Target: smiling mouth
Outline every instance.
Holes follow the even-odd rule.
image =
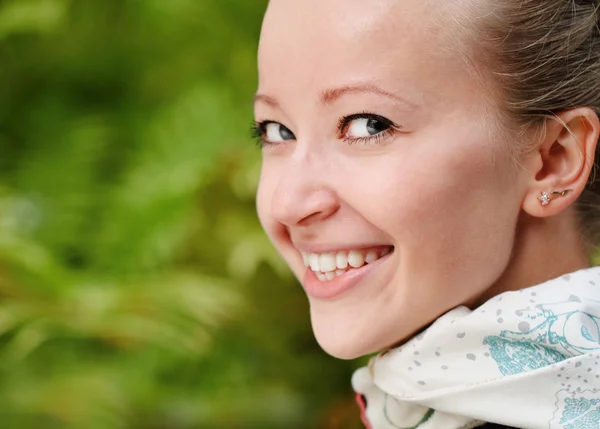
[[[305,267],[310,268],[321,282],[327,282],[352,271],[357,270],[366,265],[370,264],[394,252],[394,246],[381,246],[370,248],[346,251],[333,252],[318,254],[301,252]]]

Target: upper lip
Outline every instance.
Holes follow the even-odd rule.
[[[365,244],[343,245],[322,244],[310,243],[293,243],[294,246],[298,251],[309,254],[311,253],[313,254],[336,253],[343,251],[370,249],[380,247],[394,247],[390,244]]]

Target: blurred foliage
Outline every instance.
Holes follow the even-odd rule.
[[[0,427],[9,429],[244,428],[358,428],[360,423],[348,383],[355,363],[336,361],[326,356],[315,343],[310,330],[306,298],[265,238],[255,215],[254,198],[261,157],[246,134],[252,115],[250,101],[256,85],[255,52],[265,0],[0,0],[0,357]]]

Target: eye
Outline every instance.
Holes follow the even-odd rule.
[[[252,137],[256,139],[258,147],[263,148],[270,145],[276,145],[286,141],[295,140],[296,138],[294,134],[285,126],[278,122],[269,120],[257,121],[252,123],[251,132]]]
[[[347,129],[346,136],[350,138],[367,138],[378,134],[385,131],[391,127],[390,121],[372,118],[368,118],[358,118],[353,120],[348,124]]]
[[[391,120],[375,114],[367,113],[361,113],[348,116],[340,119],[340,123],[339,127],[341,136],[344,140],[350,143],[359,142],[377,142],[399,131],[401,127],[394,124]]]
[[[295,136],[288,128],[281,124],[276,122],[270,121],[259,124],[259,127],[266,142],[273,143],[279,143],[285,141],[291,140],[295,140]]]

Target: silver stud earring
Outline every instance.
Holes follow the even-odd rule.
[[[543,191],[538,199],[541,203],[542,207],[547,205],[553,200],[559,197],[562,197],[567,195],[568,193],[574,191],[571,189],[566,189],[568,190],[558,191],[554,191],[550,193]]]

